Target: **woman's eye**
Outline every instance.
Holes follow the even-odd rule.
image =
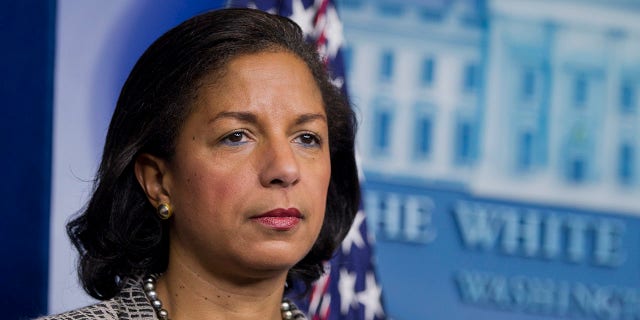
[[[294,140],[298,143],[307,147],[316,147],[320,146],[320,139],[314,134],[308,133],[304,133],[300,135]]]
[[[233,146],[239,145],[243,143],[247,142],[247,136],[245,132],[243,131],[234,131],[226,136],[222,139],[222,143]]]

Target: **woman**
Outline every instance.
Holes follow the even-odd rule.
[[[305,317],[284,296],[288,284],[298,280],[307,287],[323,273],[322,262],[328,260],[349,229],[359,204],[359,191],[354,154],[355,118],[343,96],[331,83],[314,48],[305,44],[300,29],[288,19],[249,9],[227,9],[207,13],[191,18],[168,32],[151,45],[136,64],[122,90],[109,129],[93,195],[84,211],[68,225],[68,233],[80,253],[79,274],[86,292],[103,302],[46,319],[297,319]]]

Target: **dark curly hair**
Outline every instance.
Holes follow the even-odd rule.
[[[223,9],[202,14],[189,19],[161,36],[147,49],[135,65],[121,91],[109,128],[91,199],[83,210],[67,226],[67,231],[80,255],[78,270],[84,289],[96,299],[109,299],[120,291],[124,278],[165,271],[168,263],[168,222],[159,219],[134,175],[134,161],[139,154],[146,153],[170,160],[174,153],[175,140],[203,82],[218,79],[228,62],[235,57],[267,51],[280,51],[293,53],[307,64],[321,92],[329,129],[331,172],[324,222],[319,236],[309,253],[289,271],[287,281],[301,280],[307,287],[323,273],[323,262],[329,259],[348,231],[358,209],[360,194],[354,151],[356,124],[355,117],[345,97],[330,81],[324,65],[313,46],[306,43],[299,27],[289,19],[250,9]]]

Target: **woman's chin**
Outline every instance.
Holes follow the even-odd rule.
[[[304,257],[310,249],[304,248],[300,248],[296,246],[279,246],[266,248],[262,248],[257,252],[248,256],[247,259],[250,265],[265,270],[271,270],[275,271],[282,270],[287,271],[304,258]]]

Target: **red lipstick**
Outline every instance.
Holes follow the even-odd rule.
[[[290,208],[286,209],[282,208],[278,208],[253,217],[251,219],[269,228],[280,231],[285,231],[293,229],[300,221],[302,219],[302,215],[298,209],[294,208]]]

